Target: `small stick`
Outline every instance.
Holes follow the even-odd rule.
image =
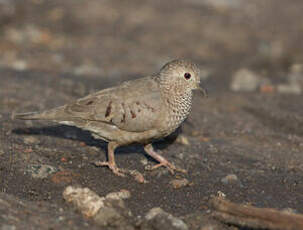
[[[212,205],[215,210],[212,214],[212,216],[224,222],[237,225],[244,227],[254,228],[282,230],[303,230],[303,215],[298,214],[288,213],[274,209],[268,208],[257,208],[252,206],[244,205],[233,203],[220,197],[215,197],[210,201]]]

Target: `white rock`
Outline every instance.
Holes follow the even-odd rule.
[[[260,84],[261,82],[260,77],[255,73],[247,69],[241,69],[237,71],[236,71],[232,77],[232,81],[230,87],[232,91],[241,91],[250,92],[255,91]]]

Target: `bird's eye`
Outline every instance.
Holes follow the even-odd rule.
[[[185,73],[184,76],[185,79],[188,80],[191,78],[191,74],[189,73]]]

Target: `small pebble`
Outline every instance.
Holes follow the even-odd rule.
[[[187,137],[183,135],[179,135],[176,140],[176,143],[183,145],[188,145],[186,146],[190,145],[190,143]]]
[[[51,174],[55,173],[58,170],[54,167],[49,165],[31,165],[27,167],[27,172],[31,173],[31,176],[34,178],[41,179],[46,178]]]
[[[277,86],[277,90],[279,93],[292,94],[300,95],[302,93],[303,89],[302,90],[303,84],[303,65],[301,64],[293,64],[290,69],[290,72],[287,77],[288,81],[288,83],[286,84],[281,84]]]
[[[144,166],[148,165],[148,160],[146,158],[142,158],[140,161],[143,166]]]
[[[38,138],[31,136],[27,136],[23,138],[23,141],[24,143],[29,145],[34,144],[39,144],[40,142]]]
[[[221,191],[217,191],[217,193],[218,197],[225,198],[226,198],[226,194]]]
[[[113,199],[128,199],[132,196],[131,195],[130,191],[125,189],[122,189],[118,192],[113,192],[106,195],[106,198]]]
[[[250,70],[246,69],[241,69],[237,71],[236,71],[232,77],[232,81],[230,87],[231,90],[234,91],[238,92],[241,91],[247,92],[251,92],[256,90],[260,83],[260,77],[255,73]]]
[[[295,84],[281,84],[277,86],[277,90],[279,93],[290,94],[297,94],[297,95],[301,94],[302,90],[300,86]]]
[[[150,229],[159,230],[164,229],[163,226],[165,226],[165,229],[180,230],[188,230],[188,226],[179,218],[175,217],[169,213],[168,213],[164,211],[160,208],[159,207],[155,207],[148,211],[148,212],[145,217],[146,222],[145,220],[142,225],[142,229]]]
[[[275,87],[272,85],[264,85],[260,86],[260,92],[263,93],[273,93],[275,91]]]
[[[238,181],[238,177],[234,174],[230,174],[221,179],[221,182],[224,184],[229,184],[234,183]]]
[[[75,179],[79,177],[80,175],[71,171],[66,170],[64,171],[60,171],[56,173],[51,177],[51,181],[56,184],[69,184],[76,180]]]
[[[178,189],[182,187],[188,186],[189,185],[189,181],[187,179],[183,178],[184,179],[175,179],[171,181],[170,180],[170,185],[174,186],[173,187],[173,188]]]
[[[22,71],[26,70],[28,66],[27,65],[26,61],[24,60],[16,60],[16,61],[12,63],[12,68],[13,68],[18,71]]]

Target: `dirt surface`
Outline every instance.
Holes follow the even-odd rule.
[[[99,229],[95,222],[82,216],[63,200],[62,191],[71,184],[89,188],[101,196],[123,189],[130,191],[132,197],[124,202],[135,217],[144,216],[152,207],[159,207],[175,216],[180,217],[193,229],[213,223],[220,229],[229,228],[207,217],[209,210],[208,201],[212,195],[225,194],[228,199],[241,203],[250,203],[260,207],[271,207],[281,209],[292,209],[303,214],[303,131],[302,68],[303,59],[302,44],[303,21],[302,13],[303,1],[289,1],[276,0],[243,2],[239,1],[133,1],[129,2],[92,0],[88,1],[45,1],[41,0],[9,1],[0,1],[0,190],[0,201],[5,204],[0,210],[0,222],[3,226],[27,229]],[[166,169],[160,169],[152,172],[145,170],[145,164],[152,165],[156,163],[146,156],[140,146],[131,146],[118,149],[116,159],[119,166],[140,171],[150,183],[140,185],[132,178],[121,178],[113,175],[109,169],[95,167],[92,162],[106,159],[106,144],[92,138],[89,133],[76,128],[39,121],[11,121],[12,112],[40,111],[70,102],[91,92],[157,71],[166,61],[181,57],[190,59],[201,65],[203,81],[209,92],[208,99],[195,95],[192,113],[180,130],[181,138],[171,137],[155,143],[156,148],[175,164],[188,170],[188,174],[171,175]],[[240,68],[252,71],[260,83],[254,90],[232,90],[233,77]],[[185,177],[190,183],[178,189],[174,188],[170,182]],[[38,174],[41,167],[46,167],[45,175]],[[281,85],[291,86],[286,92]]]

